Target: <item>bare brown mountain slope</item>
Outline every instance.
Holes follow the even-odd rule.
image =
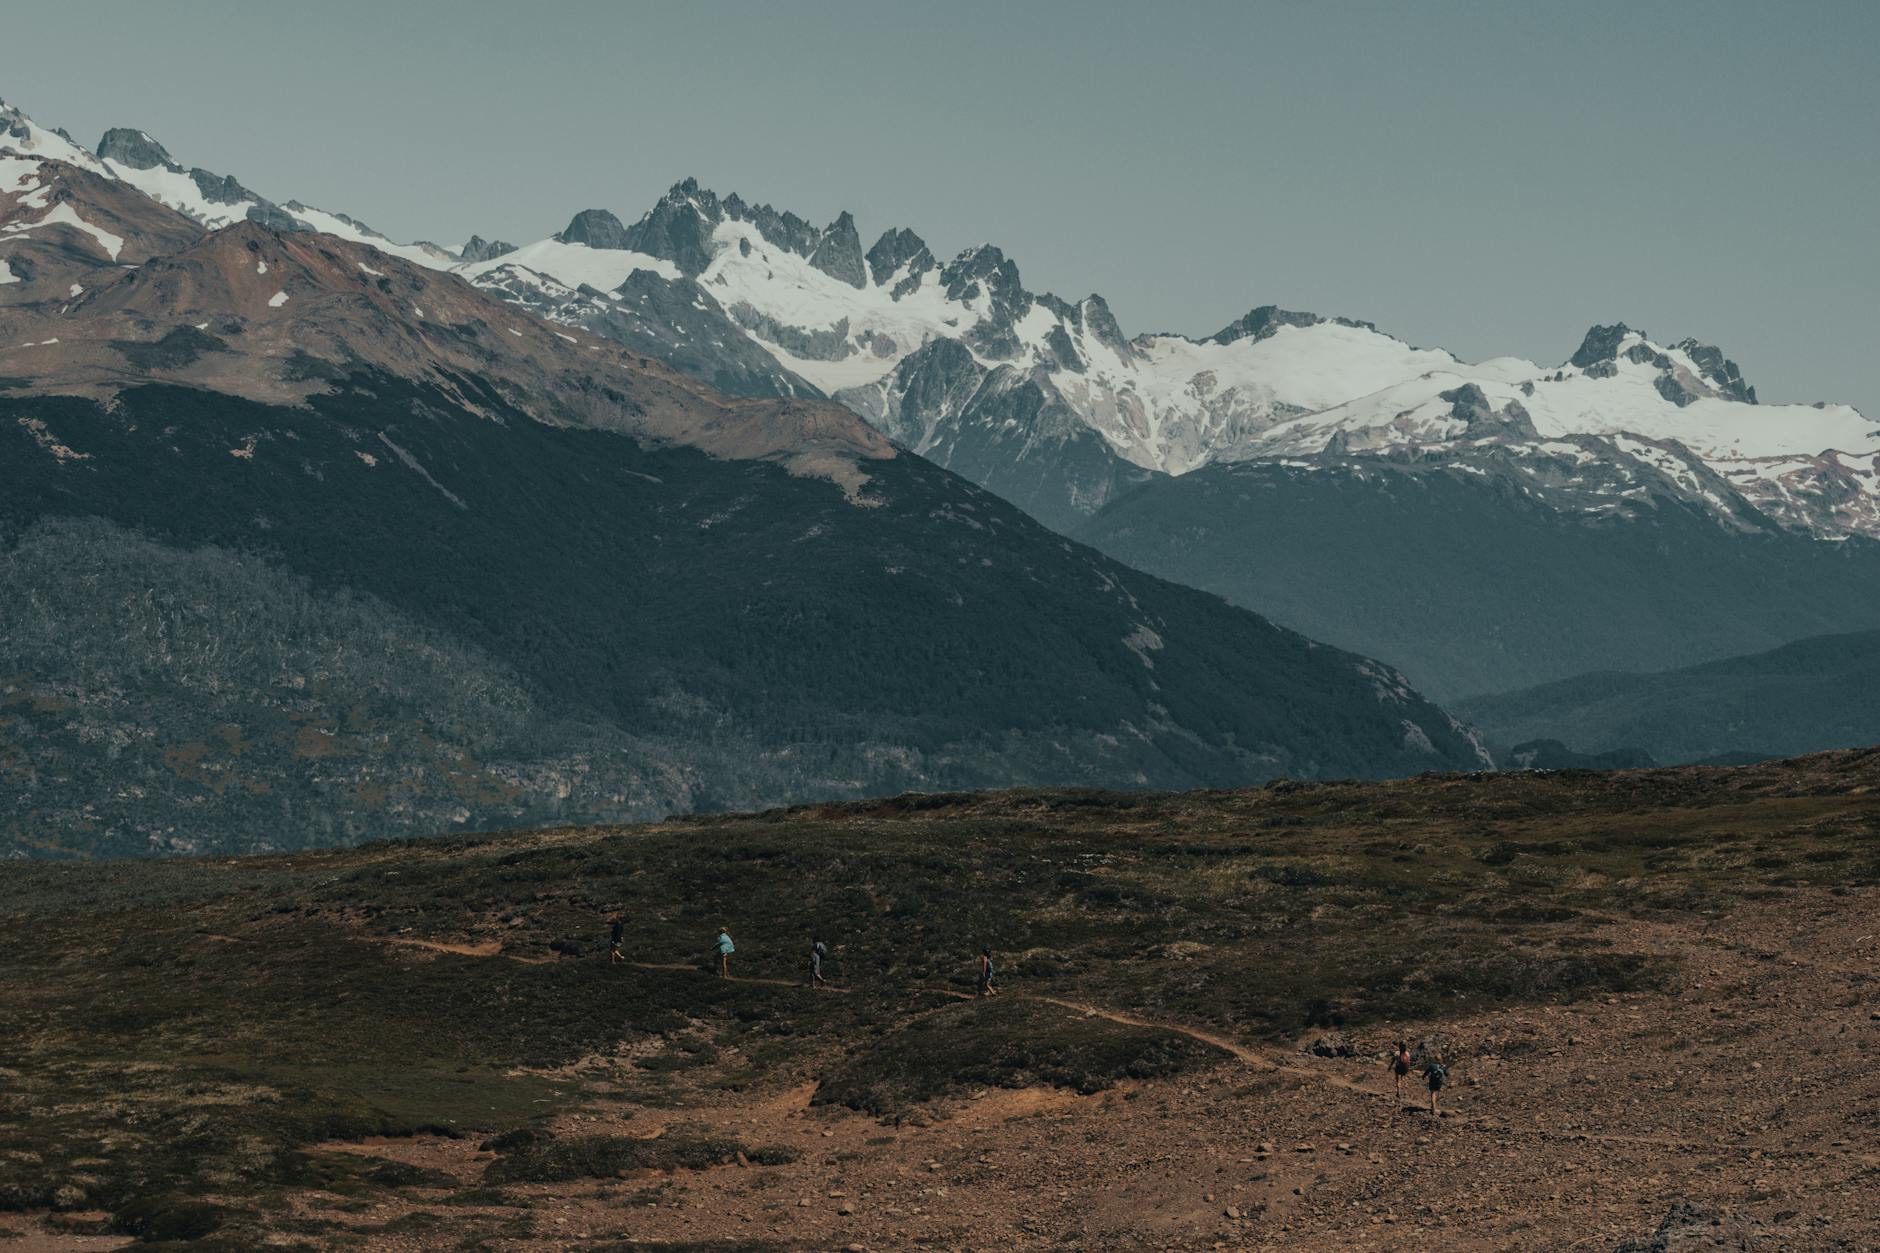
[[[176,383],[275,404],[298,404],[342,377],[375,371],[439,387],[471,412],[494,415],[493,398],[549,423],[616,430],[656,442],[690,445],[720,458],[771,460],[840,482],[853,497],[867,479],[859,463],[894,456],[889,440],[833,403],[730,399],[656,361],[586,334],[568,334],[449,275],[421,268],[366,246],[310,232],[281,234],[247,222],[209,233],[154,201],[67,164],[12,161],[0,173],[0,255],[17,281],[0,285],[0,373],[16,390],[107,399],[126,387],[151,382]]]
[[[0,281],[0,308],[19,305],[57,306],[66,302],[70,281],[143,264],[154,257],[181,250],[204,235],[202,226],[154,201],[132,187],[61,162],[35,160],[0,154],[0,259],[11,261],[15,282]]]

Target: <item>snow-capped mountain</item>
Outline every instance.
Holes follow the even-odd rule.
[[[344,213],[331,213],[293,200],[280,205],[247,188],[234,177],[179,165],[158,141],[139,129],[114,128],[106,132],[95,151],[83,148],[62,130],[48,130],[0,99],[0,152],[26,158],[60,160],[109,179],[125,182],[165,206],[214,230],[247,220],[277,231],[317,231],[371,246],[429,268],[443,269],[459,263],[463,255],[425,241],[401,245]],[[487,250],[485,241],[477,239],[472,242]]]
[[[1511,357],[1426,372],[1349,402],[1275,425],[1240,448],[1222,451],[1223,460],[1255,460],[1318,455],[1374,454],[1460,457],[1491,447],[1544,476],[1563,463],[1607,471],[1576,508],[1606,512],[1654,490],[1703,503],[1728,524],[1744,525],[1751,510],[1789,528],[1829,537],[1857,533],[1880,536],[1880,428],[1848,405],[1761,406],[1735,364],[1716,349],[1690,340],[1666,347],[1620,324],[1593,328],[1568,362],[1551,369]]]
[[[1774,524],[1824,538],[1880,534],[1880,426],[1846,405],[1764,406],[1721,350],[1689,340],[1664,346],[1622,325],[1592,328],[1576,353],[1556,367],[1507,357],[1470,364],[1443,350],[1413,347],[1363,322],[1261,307],[1205,339],[1165,333],[1127,336],[1100,295],[1069,301],[1024,287],[1016,264],[993,245],[976,246],[943,263],[913,230],[889,228],[868,249],[851,214],[818,228],[795,214],[681,181],[631,226],[604,208],[580,211],[559,234],[519,247],[474,237],[457,252],[426,243],[397,244],[346,215],[264,198],[232,178],[183,167],[144,131],[110,130],[94,153],[0,105],[0,150],[58,157],[130,184],[211,228],[247,218],[275,229],[321,230],[462,278],[551,320],[616,340],[736,394],[835,398],[905,446],[1006,496],[1060,529],[1073,528],[1117,496],[1158,475],[1182,475],[1208,463],[1286,459],[1319,465],[1370,456],[1489,460],[1564,508],[1598,514],[1669,495],[1704,508],[1729,528]]]
[[[686,179],[630,227],[605,210],[585,210],[554,238],[493,261],[459,267],[474,283],[500,287],[553,319],[604,332],[602,320],[637,324],[617,329],[644,338],[648,303],[662,304],[701,322],[680,344],[757,344],[778,369],[761,386],[788,394],[811,389],[842,401],[905,445],[1007,495],[1051,522],[1065,525],[1153,473],[1182,473],[1247,442],[1278,420],[1337,404],[1424,370],[1458,365],[1449,353],[1412,348],[1359,323],[1260,308],[1205,341],[1170,334],[1126,338],[1101,295],[1073,302],[1025,289],[1015,263],[991,244],[968,249],[944,264],[911,229],[889,229],[866,251],[850,214],[818,229],[794,214],[711,192]],[[650,293],[663,286],[678,297],[657,302]]]
[[[494,261],[458,267],[476,283],[500,287],[551,317],[646,344],[677,313],[697,324],[649,351],[727,353],[758,345],[781,373],[743,370],[762,389],[790,393],[805,385],[841,401],[905,445],[1013,498],[1056,525],[1073,524],[1146,476],[1186,473],[1211,462],[1378,453],[1463,458],[1483,446],[1576,509],[1598,512],[1664,492],[1704,505],[1726,526],[1760,525],[1759,517],[1822,537],[1880,533],[1880,431],[1850,406],[1764,406],[1721,350],[1689,340],[1665,347],[1624,326],[1595,327],[1570,359],[1553,368],[1510,357],[1470,364],[1443,350],[1412,347],[1363,322],[1261,307],[1204,340],[1166,333],[1126,337],[1100,295],[1073,302],[1025,289],[1014,261],[987,244],[942,263],[912,230],[889,229],[865,252],[849,214],[819,229],[792,214],[683,182],[630,227],[605,210],[584,210],[560,235]]]

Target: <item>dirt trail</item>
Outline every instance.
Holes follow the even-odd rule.
[[[1600,1133],[1551,1129],[1491,1116],[1472,1116],[1446,1109],[1440,1117],[1445,1124],[1572,1143],[1606,1144],[1669,1149],[1680,1152],[1723,1155],[1780,1154],[1837,1158],[1880,1168],[1880,1156],[1859,1151],[1815,1148],[1797,1149],[1762,1143],[1701,1142],[1673,1137]],[[1018,993],[1020,997],[1127,1025],[1179,1034],[1227,1052],[1242,1062],[1272,1072],[1290,1075],[1371,1098],[1396,1104],[1394,1093],[1344,1076],[1306,1066],[1277,1061],[1229,1038],[1178,1023],[1147,1018],[1086,1003],[1037,994]],[[1404,1111],[1423,1114],[1422,1104],[1403,1104]]]
[[[523,960],[513,955],[503,954],[500,941],[489,941],[477,944],[462,944],[401,937],[373,937],[385,943],[466,956],[487,957],[502,955],[508,956],[513,960]]]
[[[536,965],[548,964],[557,961],[556,957],[536,957],[504,952],[502,942],[493,940],[474,944],[465,944],[435,941],[404,937],[370,937],[378,942],[464,956],[486,958],[499,956],[518,963]]]
[[[1449,1110],[1440,1115],[1443,1124],[1562,1142],[1666,1149],[1682,1153],[1733,1156],[1780,1154],[1835,1158],[1880,1168],[1880,1155],[1830,1148],[1798,1149],[1763,1143],[1700,1142],[1672,1137],[1599,1133],[1547,1128],[1505,1118],[1469,1115]],[[1004,994],[1125,1025],[1178,1034],[1217,1049],[1250,1066],[1397,1105],[1394,1092],[1337,1073],[1274,1058],[1229,1037],[1181,1023],[1154,1019],[1097,1005],[1041,994],[1009,991]],[[559,960],[508,953],[497,939],[471,945],[400,937],[376,937],[388,943],[478,958],[500,957],[527,964],[544,964]],[[721,977],[694,964],[626,962],[634,968]],[[801,981],[744,976],[727,976],[729,982],[784,987],[809,987]],[[923,986],[919,989],[964,1001],[975,1000],[975,995],[955,989]],[[1400,1110],[1423,1114],[1422,1104],[1403,1103]],[[853,989],[830,986],[820,990],[848,995]]]
[[[377,942],[457,955],[481,958],[499,957],[515,962],[534,965],[551,964],[562,959],[558,956],[532,956],[508,952],[500,940],[490,940],[473,944],[426,940],[408,937],[372,936],[368,938]],[[711,973],[693,964],[628,961],[622,964],[638,969],[703,974]],[[805,981],[742,976],[719,976],[731,982],[784,987],[811,988]],[[826,984],[820,991],[847,994],[853,989]]]
[[[1155,1020],[1086,1003],[1037,994],[1019,993],[1021,998],[1050,1004],[1124,1025],[1167,1031],[1185,1036],[1227,1052],[1243,1062],[1271,1070],[1284,1070],[1288,1068],[1226,1037],[1179,1024]]]
[[[803,988],[845,994],[851,993],[852,989],[833,985],[826,985],[819,989],[812,989],[812,985],[805,981],[742,976],[718,976],[714,974],[710,977],[726,978],[729,982],[785,987]],[[695,965],[679,963],[628,962],[624,964],[641,969],[711,974]]]

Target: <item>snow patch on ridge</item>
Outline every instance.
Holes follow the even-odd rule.
[[[932,271],[920,276],[919,284],[896,300],[892,283],[910,280],[906,265],[883,286],[870,283],[858,289],[811,265],[808,260],[765,239],[754,223],[729,219],[715,227],[711,238],[712,262],[696,280],[729,311],[741,305],[784,327],[821,337],[840,332],[848,350],[835,359],[810,359],[757,333],[751,335],[785,367],[828,394],[880,381],[906,356],[937,336],[959,337],[980,321],[983,300],[950,301]]]
[[[681,277],[679,269],[670,261],[623,249],[598,249],[548,238],[488,260],[452,265],[452,271],[483,287],[482,279],[501,270],[519,270],[546,277],[567,288],[589,287],[604,292],[613,291],[637,271],[646,270],[672,281]]]
[[[15,236],[53,225],[69,226],[92,237],[113,261],[117,260],[124,242],[123,238],[102,229],[85,220],[67,203],[61,202],[38,220],[27,223],[11,223],[4,228],[4,235]]]
[[[217,229],[246,220],[250,209],[258,206],[259,200],[252,198],[233,203],[216,203],[203,194],[195,179],[185,172],[175,171],[160,165],[141,170],[106,158],[101,164],[106,172],[136,188],[160,203],[200,222],[209,229]]]
[[[443,250],[427,244],[399,244],[354,220],[296,202],[282,206],[283,211],[309,229],[372,247],[429,269],[448,269],[456,263],[456,258]]]
[[[62,161],[110,177],[109,172],[93,154],[60,134],[42,127],[24,114],[0,101],[0,148],[42,161],[51,160]]]
[[[41,167],[40,160],[8,155],[0,155],[0,192],[17,195],[33,191],[38,185],[37,180]]]

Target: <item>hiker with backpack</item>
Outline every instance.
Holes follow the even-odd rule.
[[[609,942],[610,964],[621,964],[625,962],[623,951],[623,921],[617,916],[612,923]]]
[[[997,989],[994,985],[994,967],[989,948],[985,947],[980,955],[976,987],[976,996],[997,995]]]
[[[828,952],[827,946],[816,934],[812,932],[812,943],[810,947],[810,969],[813,987],[827,987],[827,983],[822,974],[822,963]]]
[[[1412,1069],[1412,1056],[1407,1041],[1399,1040],[1389,1065],[1395,1077],[1396,1099],[1401,1103],[1403,1081]]]
[[[715,943],[715,948],[718,955],[719,976],[729,978],[729,971],[728,966],[729,958],[735,951],[735,945],[726,928],[722,927]]]
[[[1432,1055],[1423,1068],[1430,1096],[1430,1108],[1433,1115],[1439,1114],[1438,1105],[1438,1094],[1446,1081],[1447,1069],[1439,1052]]]

